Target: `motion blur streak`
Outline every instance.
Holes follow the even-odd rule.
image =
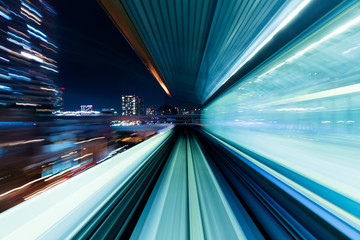
[[[94,138],[86,140],[80,142],[76,142],[73,144],[79,144],[89,142],[96,140],[106,138],[104,137],[96,137],[98,138]]]
[[[100,208],[104,206],[117,190],[123,187],[156,150],[171,134],[171,129],[165,133],[154,137],[145,142],[139,144],[120,155],[116,156],[89,170],[50,189],[34,198],[32,198],[20,205],[16,206],[1,214],[0,219],[1,230],[0,235],[0,239],[22,239],[53,238],[64,239],[76,233]],[[46,211],[42,210],[46,207]]]
[[[248,228],[246,220],[238,221],[235,216],[217,181],[205,159],[199,146],[192,136],[185,136],[190,133],[185,131],[185,135],[180,136],[157,183],[137,224],[130,239],[188,239],[189,235],[197,239],[216,239],[224,238],[229,239],[244,239],[245,235],[242,228]],[[187,172],[191,170],[196,178],[192,178],[188,189],[186,183],[189,182]],[[188,192],[189,189],[197,189],[197,193],[193,191]],[[240,227],[239,223],[246,223]],[[258,230],[252,226],[255,231]],[[253,235],[252,239],[256,239]]]
[[[287,1],[281,0],[258,1],[250,0],[240,1],[236,0],[218,1],[199,0],[195,1],[187,0],[181,1],[141,0],[137,1],[125,0],[99,0],[106,10],[154,76],[167,93],[197,102],[202,104],[207,100],[225,83],[264,49],[275,37],[298,17],[314,1],[308,0],[291,0]]]
[[[131,116],[112,116],[113,110],[92,111],[92,105],[83,105],[80,111],[60,111],[63,89],[55,85],[58,70],[52,21],[56,13],[42,0],[35,1],[21,0],[4,2],[0,0],[0,65],[0,212],[0,239],[195,239],[360,239],[360,2],[356,0],[333,1],[309,0],[223,0],[99,0],[168,95],[181,96],[184,101],[205,103],[201,114],[169,115],[159,109],[156,115],[138,116],[134,106]],[[122,96],[124,105],[141,101],[137,96]]]
[[[229,143],[251,158],[253,162],[282,182],[290,186],[303,196],[303,205],[309,202],[318,206],[314,212],[352,238],[358,238],[360,226],[360,164],[359,160],[360,152],[360,82],[359,61],[360,51],[358,39],[360,38],[360,3],[354,2],[334,10],[327,18],[313,26],[308,32],[300,36],[275,56],[249,74],[207,106],[202,119],[206,130],[219,138]]]
[[[24,117],[29,118],[33,117],[39,109],[48,109],[57,110],[62,104],[62,92],[59,87],[55,84],[57,77],[56,53],[52,48],[57,48],[54,43],[56,26],[54,25],[56,14],[44,1],[31,1],[10,0],[5,1],[0,1],[0,13],[5,19],[1,18],[0,27],[2,34],[0,38],[1,43],[0,48],[0,59],[6,62],[0,62],[0,85],[4,83],[12,88],[5,93],[3,88],[0,88],[0,104],[7,108],[0,109],[2,117],[8,117],[17,116],[12,119]],[[53,89],[56,91],[41,91],[40,88],[47,89]]]
[[[304,0],[300,2],[293,1],[293,4],[288,4],[291,5],[283,9],[280,15],[268,25],[266,29],[255,39],[253,44],[247,50],[237,61],[234,65],[232,65],[228,73],[224,75],[222,80],[215,86],[207,96],[205,96],[205,100],[209,98],[213,94],[220,88],[220,86],[224,84],[249,61],[280,31],[304,9],[310,2],[310,0]]]
[[[37,179],[27,183],[22,186],[18,187],[4,193],[0,194],[0,197],[2,197],[17,190],[24,188],[27,186],[32,184],[45,178],[47,177],[43,177],[38,179]]]
[[[158,180],[152,195],[151,195],[140,219],[139,218],[138,226],[133,234],[132,239],[147,238],[151,239],[162,238],[169,238],[170,239],[176,237],[180,239],[186,239],[187,233],[187,210],[186,173],[186,148],[184,139],[179,138],[175,146],[163,171]],[[167,228],[161,228],[166,222]],[[173,218],[169,218],[170,215],[177,216]]]
[[[338,207],[336,212],[328,211],[330,200],[319,197],[306,188],[306,183],[299,185],[293,175],[283,174],[262,162],[263,158],[246,153],[227,143],[217,137],[194,126],[190,127],[180,125],[155,136],[69,180],[59,179],[46,188],[25,197],[25,202],[8,210],[0,215],[0,224],[6,229],[0,233],[1,238],[20,239],[24,237],[48,239],[56,235],[58,239],[70,238],[79,239],[212,239],[320,239],[343,239],[347,237],[357,239],[360,235],[359,229],[343,219],[350,216]],[[93,163],[83,168],[97,164]]]

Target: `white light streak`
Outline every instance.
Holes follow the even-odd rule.
[[[45,62],[40,58],[30,53],[23,51],[21,51],[21,55],[29,59],[31,59],[41,63]]]
[[[57,90],[49,88],[41,87],[39,88],[42,90],[55,92],[59,92]]]
[[[58,71],[52,68],[44,66],[45,65],[41,65],[40,67],[50,71],[52,71],[56,73],[58,73]]]
[[[42,15],[35,9],[29,5],[22,1],[21,4],[28,9],[33,12],[40,17],[42,17]]]
[[[0,74],[0,78],[6,79],[9,80],[12,78],[8,76],[3,74]]]
[[[0,61],[1,60],[8,62],[11,61],[5,58],[1,57],[0,57]]]
[[[31,103],[16,103],[16,105],[25,106],[40,106],[42,105]]]
[[[8,15],[5,13],[1,11],[0,12],[0,16],[1,16],[6,19],[8,20],[12,20],[12,18]]]
[[[285,64],[285,62],[283,62],[279,64],[273,68],[266,72],[257,78],[260,78],[264,76],[265,75],[266,75],[271,72],[275,70]]]
[[[74,227],[81,228],[83,223],[83,219],[90,217],[95,216],[97,208],[105,206],[106,202],[113,197],[126,182],[130,178],[145,164],[149,157],[170,135],[172,131],[168,131],[168,134],[161,135],[157,135],[108,160],[85,172],[76,176],[32,199],[10,209],[6,213],[0,215],[0,226],[2,226],[0,234],[0,239],[23,239],[52,238],[49,236],[54,236],[56,229],[60,229],[64,232],[69,232],[69,238],[74,238],[73,234],[77,231]],[[46,211],[42,211],[45,203],[47,206]],[[26,218],[23,216],[26,211]],[[70,220],[73,224],[68,224]],[[59,201],[52,201],[55,199]]]
[[[318,41],[310,45],[296,54],[285,61],[285,62],[289,62],[301,56],[318,45],[337,35],[342,33],[351,27],[359,23],[360,21],[360,16],[359,16],[355,18],[337,29],[324,37]]]
[[[36,19],[28,14],[24,11],[21,11],[20,13],[27,18],[35,22],[36,24],[41,25],[41,23]]]
[[[309,4],[311,0],[303,0],[300,5],[293,10],[281,23],[272,33],[268,35],[264,41],[258,46],[255,49],[233,72],[228,78],[221,83],[222,86],[224,84],[237,72],[248,62],[269,42],[270,42],[272,38],[288,24]],[[215,89],[208,95],[211,96],[213,92],[217,90],[218,89]]]
[[[35,28],[30,25],[27,24],[27,27],[34,32],[38,33],[39,34],[45,38],[47,38],[47,35],[46,35],[42,32],[39,30]]]
[[[42,20],[34,14],[29,11],[26,9],[22,7],[21,8],[22,12],[20,13],[27,13],[25,14],[29,16],[27,17],[34,18],[31,20],[37,20],[34,22],[38,21],[36,22],[41,22]]]
[[[29,143],[40,142],[44,141],[46,139],[32,139],[34,140],[20,141],[11,142],[0,144],[1,147],[6,146],[13,146],[27,144]]]
[[[270,104],[276,105],[290,103],[295,102],[299,102],[324,98],[328,97],[332,97],[342,95],[360,92],[360,83],[356,84],[355,84],[343,87],[336,88],[328,90],[304,95],[286,99],[281,100],[274,102]]]
[[[314,111],[324,109],[324,107],[316,107],[314,108],[286,108],[276,109],[276,111]]]
[[[42,193],[51,188],[67,180],[68,179],[63,179],[57,182],[52,184],[45,188],[40,191],[39,191],[34,194],[28,196],[24,198],[25,201],[38,195],[41,193]]]
[[[9,35],[18,39],[27,43],[31,43],[29,41],[21,37],[17,36],[17,35],[10,32],[8,32]]]
[[[28,33],[33,36],[47,43],[48,43],[48,40],[47,40],[43,37],[39,35],[38,35],[35,33],[31,31],[27,30]]]
[[[13,192],[24,188],[34,183],[44,179],[45,178],[47,177],[41,177],[43,178],[39,178],[25,184],[21,186],[8,191],[4,193],[0,194],[0,197],[2,197],[8,194]]]
[[[8,29],[20,35],[29,39],[30,37],[22,32],[15,29],[9,26],[8,25]],[[10,33],[9,31],[8,33]]]
[[[87,153],[89,154],[85,154],[85,155],[74,159],[73,161],[77,161],[87,157],[93,155],[93,153]]]
[[[8,41],[13,43],[17,45],[22,47],[26,47],[27,45],[18,41],[15,40],[11,38],[7,38]]]
[[[75,144],[80,144],[90,142],[96,140],[103,139],[106,137],[102,136],[104,137],[99,137],[86,140],[74,143]]]
[[[27,81],[31,81],[31,78],[26,77],[21,75],[10,73],[9,72],[9,76],[12,78],[14,78]]]
[[[1,90],[12,91],[12,88],[4,85],[0,85],[0,88]]]

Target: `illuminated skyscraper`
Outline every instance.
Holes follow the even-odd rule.
[[[54,18],[56,14],[54,10],[43,0],[0,0],[0,88],[0,104],[4,108],[11,108],[25,109],[38,112],[50,112],[62,106],[62,90],[54,84],[58,72],[57,63],[55,59],[57,52],[57,47],[54,42]]]
[[[141,100],[138,96],[132,95],[122,95],[122,115],[127,115],[125,116],[134,115],[143,115],[144,113],[144,107],[143,100]]]
[[[146,115],[155,115],[156,113],[155,109],[152,107],[148,107],[150,108],[146,108]]]
[[[81,105],[80,108],[81,106],[81,111],[84,112],[89,112],[93,111],[92,107],[93,109],[93,105]]]

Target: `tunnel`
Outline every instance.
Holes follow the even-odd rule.
[[[100,5],[167,95],[193,102],[202,106],[200,118],[172,124],[152,137],[37,196],[10,209],[0,215],[0,238],[5,239],[267,239],[360,239],[360,30],[360,1],[282,0],[257,1],[253,0],[98,0]]]

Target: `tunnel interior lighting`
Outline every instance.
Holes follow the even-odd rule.
[[[248,62],[262,49],[272,40],[274,36],[290,23],[293,19],[297,17],[300,12],[312,1],[310,0],[300,1],[296,2],[297,5],[294,9],[294,5],[287,6],[290,9],[284,9],[280,14],[279,19],[283,19],[280,22],[275,20],[272,24],[262,31],[257,38],[248,48],[246,52],[240,56],[238,60],[233,66],[230,73],[224,76],[225,78],[220,81],[207,95],[204,99],[205,101],[212,95],[224,84]],[[271,29],[275,27],[273,26],[278,26],[274,29]]]
[[[360,213],[353,210],[360,207],[360,196],[358,192],[360,180],[360,164],[358,160],[360,145],[358,138],[360,131],[360,72],[358,67],[360,63],[360,49],[359,45],[360,33],[360,4],[355,1],[351,6],[343,6],[332,13],[330,20],[313,25],[306,35],[300,36],[298,40],[256,69],[208,105],[202,116],[202,122],[207,130],[212,134],[251,154],[259,156],[254,162],[265,167],[274,175],[290,183],[306,197],[328,211],[339,220],[333,225],[340,229],[343,223],[349,226],[346,231],[350,234],[352,229],[360,229]]]

